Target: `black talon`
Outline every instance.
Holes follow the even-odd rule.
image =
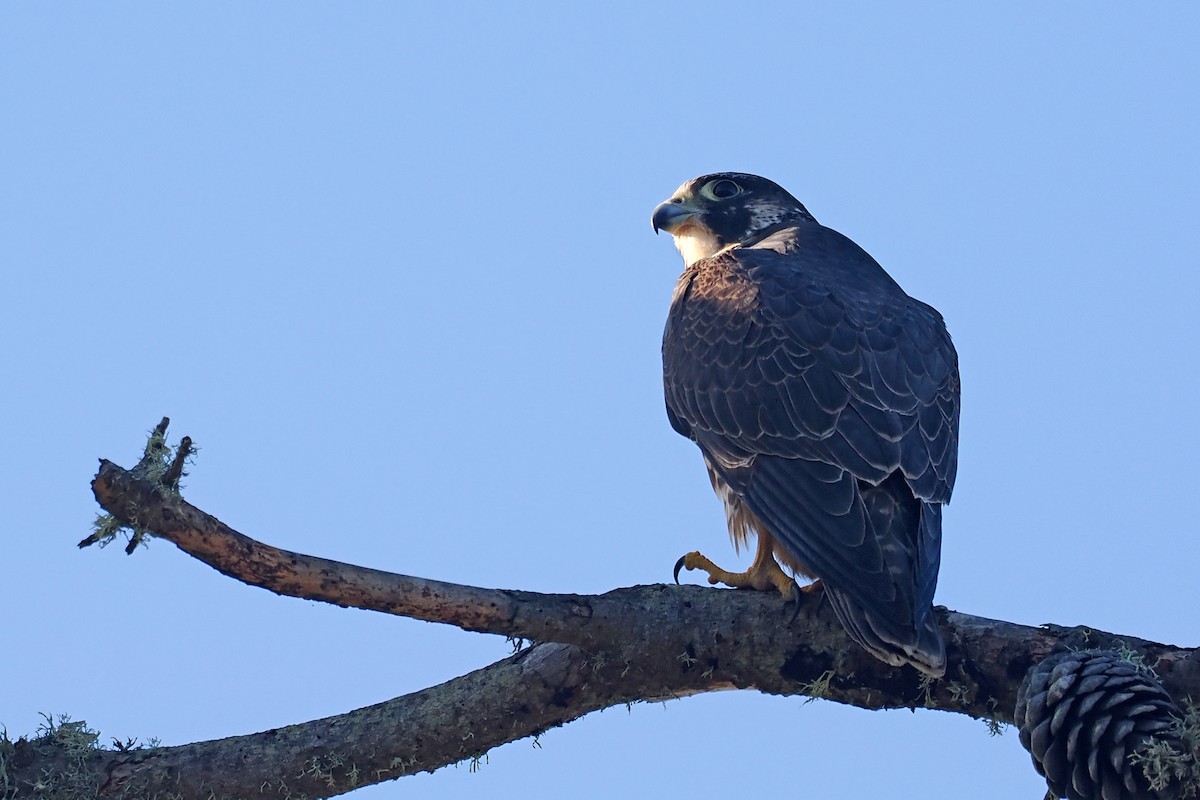
[[[790,600],[793,606],[791,617],[789,621],[789,625],[794,623],[798,617],[801,605],[802,593],[798,584],[793,581],[791,588],[791,596]]]
[[[679,574],[685,563],[686,555],[678,559],[674,566],[673,573],[674,580],[677,585],[680,583],[679,578]]]

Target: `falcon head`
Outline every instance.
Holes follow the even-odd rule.
[[[687,266],[732,246],[749,244],[772,232],[800,221],[815,221],[802,204],[784,189],[768,179],[745,173],[724,172],[706,175],[686,182],[666,201],[656,208],[651,219],[654,231],[664,230],[671,234]]]

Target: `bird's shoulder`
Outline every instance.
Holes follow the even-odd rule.
[[[725,255],[738,264],[736,271],[759,288],[759,293],[765,300],[777,302],[818,297],[833,297],[850,310],[875,306],[894,308],[904,305],[909,298],[885,270],[857,243],[837,231],[814,222],[804,222],[772,233],[754,242],[729,250]]]
[[[901,324],[934,330],[945,327],[940,314],[931,307],[908,296],[899,285],[863,248],[841,233],[814,222],[800,222],[767,233],[752,241],[730,247],[691,265],[680,278],[671,306],[678,315],[688,306],[721,316],[748,314],[769,325],[781,324],[803,314],[809,324],[825,321],[828,325],[845,325],[861,331]]]

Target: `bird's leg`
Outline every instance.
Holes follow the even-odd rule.
[[[709,584],[721,583],[734,588],[751,588],[764,591],[774,588],[787,599],[795,599],[799,591],[812,591],[818,584],[812,584],[801,589],[793,578],[785,573],[774,557],[774,542],[771,536],[759,532],[755,557],[749,569],[740,573],[733,573],[716,566],[712,561],[697,551],[690,552],[678,560],[674,572],[677,583],[680,569],[701,570],[707,573]]]

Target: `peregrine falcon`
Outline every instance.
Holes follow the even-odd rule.
[[[671,300],[662,346],[666,408],[672,428],[699,445],[714,490],[722,501],[735,547],[757,536],[757,552],[748,572],[727,573],[698,552],[687,553],[675,567],[707,571],[711,583],[795,593],[798,586],[776,561],[820,585],[849,636],[882,661],[894,666],[909,664],[932,678],[945,674],[945,649],[932,606],[940,559],[942,505],[949,502],[956,474],[960,397],[957,356],[939,311],[908,296],[874,259],[847,237],[818,223],[800,202],[774,182],[747,173],[716,173],[690,180],[653,211],[653,228],[671,233],[686,265]]]

